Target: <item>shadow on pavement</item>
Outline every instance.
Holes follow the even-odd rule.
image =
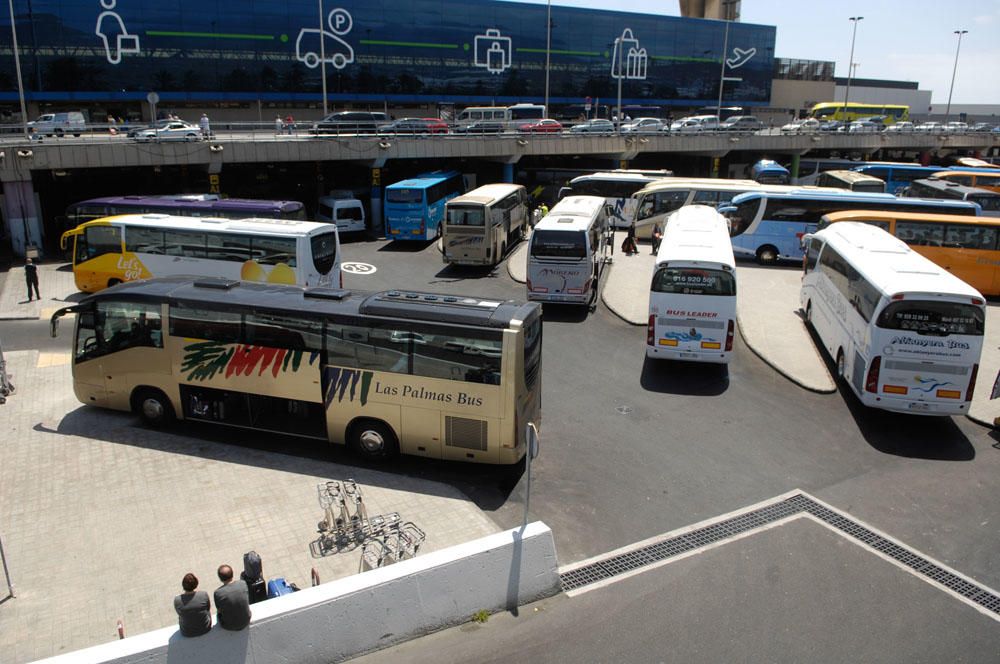
[[[717,396],[725,392],[729,386],[729,373],[727,365],[721,364],[701,363],[651,359],[647,357],[644,361],[640,381],[642,388],[648,391],[669,394],[696,396]]]
[[[468,279],[472,279],[493,278],[497,277],[497,270],[503,265],[502,261],[495,266],[461,266],[449,264],[446,265],[434,275],[437,279],[447,281],[458,281]]]
[[[344,446],[270,432],[237,429],[201,423],[178,421],[163,430],[147,429],[130,413],[81,406],[65,415],[55,431],[39,423],[33,427],[36,431],[135,446],[167,453],[184,454],[209,460],[248,465],[306,475],[327,475],[332,478],[352,477],[362,484],[439,496],[449,495],[438,490],[437,483],[448,485],[461,492],[481,510],[491,512],[503,507],[524,473],[524,463],[502,466],[437,460],[406,456],[384,463],[368,461],[355,456]],[[336,465],[336,468],[324,468],[324,464]]]
[[[407,241],[391,240],[377,250],[380,252],[418,253],[436,243],[437,238],[431,240],[417,241]]]
[[[588,306],[551,303],[545,303],[543,306],[543,321],[550,322],[578,323],[586,320],[590,312]]]

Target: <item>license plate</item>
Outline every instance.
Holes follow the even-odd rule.
[[[930,410],[930,404],[919,402],[909,403],[908,407],[910,410],[920,412],[925,412]]]
[[[693,359],[698,357],[699,356],[695,353],[687,352],[681,352],[677,355],[683,359]]]

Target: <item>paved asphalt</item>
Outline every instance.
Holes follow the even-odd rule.
[[[561,565],[593,556],[800,488],[989,587],[999,588],[1000,509],[995,498],[1000,488],[1000,447],[996,434],[963,418],[917,418],[865,409],[848,393],[819,394],[803,390],[765,364],[739,340],[729,368],[645,360],[643,328],[628,325],[601,305],[592,313],[546,306],[543,352],[542,453],[533,468],[532,516],[553,528]],[[498,632],[476,651],[480,660],[543,652],[550,661],[769,660],[859,660],[934,661],[953,644],[955,624],[968,625],[959,613],[933,617],[939,602],[963,611],[939,591],[898,582],[896,568],[881,572],[855,547],[834,546],[817,534],[789,528],[755,552],[745,539],[697,557],[698,569],[686,576],[692,562],[681,562],[575,598],[561,598],[540,609],[565,612],[562,620],[532,634],[530,623]],[[345,274],[345,287],[369,290],[396,287],[524,299],[524,286],[513,281],[504,266],[491,270],[446,268],[433,244],[411,246],[348,240],[343,258],[377,266],[373,275]],[[518,526],[523,508],[523,478],[504,469],[405,459],[391,471],[450,483],[465,492],[502,527]],[[977,627],[968,627],[969,640],[952,660],[995,661],[997,641],[981,641]],[[35,342],[28,332],[43,336],[44,323],[1,323],[0,337]],[[760,629],[779,636],[777,650],[739,650],[733,643],[761,643]],[[858,643],[857,655],[821,633],[820,624]],[[855,591],[847,592],[818,572],[833,564]],[[890,624],[883,643],[901,643],[891,657],[879,657],[880,625]],[[435,638],[410,644],[406,653],[436,653]],[[732,565],[750,566],[755,561],[769,573],[740,574]],[[800,608],[811,611],[809,630],[796,627]],[[808,561],[819,556],[820,563],[789,568],[787,560]],[[822,607],[822,593],[831,593],[837,605]],[[807,647],[816,641],[826,645],[811,656]],[[660,630],[659,616],[677,620]],[[698,643],[683,639],[689,628]],[[506,632],[525,636],[515,643]],[[775,605],[781,614],[766,618]]]

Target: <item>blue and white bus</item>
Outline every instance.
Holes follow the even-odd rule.
[[[868,193],[847,191],[793,189],[789,191],[750,191],[734,198],[730,206],[720,209],[730,221],[734,254],[738,257],[755,258],[761,264],[773,264],[780,260],[802,260],[801,238],[806,234],[814,232],[823,215],[842,210],[883,210],[905,212],[922,212],[979,216],[982,209],[976,204],[967,202],[916,198],[898,198],[890,194]]]
[[[435,171],[389,185],[385,190],[384,214],[388,238],[395,240],[409,240],[424,241],[436,238],[440,235],[447,201],[465,193],[464,181],[461,174],[455,171]]]
[[[886,191],[893,194],[897,194],[910,185],[913,181],[931,177],[933,173],[944,170],[942,166],[923,166],[916,164],[868,163],[850,169],[881,179],[886,183]]]
[[[771,184],[786,185],[790,183],[791,178],[789,170],[772,160],[766,159],[761,159],[752,166],[750,176],[753,181],[763,184]]]

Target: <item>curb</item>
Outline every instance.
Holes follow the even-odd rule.
[[[809,385],[794,377],[785,371],[766,356],[751,344],[747,336],[741,333],[741,337],[748,348],[759,358],[766,364],[778,373],[794,384],[807,390],[819,394],[832,394],[837,392],[836,382],[833,389],[821,388]],[[743,325],[739,315],[737,315],[737,322],[742,331]]]

